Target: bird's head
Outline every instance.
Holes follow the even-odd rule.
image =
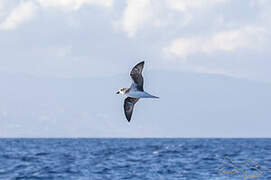
[[[125,93],[127,90],[127,88],[121,88],[119,91],[118,90],[116,94],[125,94]]]

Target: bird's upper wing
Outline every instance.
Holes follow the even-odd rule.
[[[140,98],[135,98],[127,97],[124,101],[124,109],[125,115],[128,121],[129,122],[130,122],[133,111],[133,108],[135,104],[139,99]]]
[[[143,61],[139,63],[131,70],[130,75],[132,79],[134,82],[133,88],[137,88],[138,90],[143,91],[143,84],[144,80],[143,79],[142,72],[144,65],[144,61]]]

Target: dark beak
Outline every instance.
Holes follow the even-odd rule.
[[[115,94],[119,94],[119,90],[118,92]]]

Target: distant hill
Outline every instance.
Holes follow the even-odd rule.
[[[177,72],[164,72],[152,72],[144,73],[145,81],[144,87],[147,92],[159,96],[161,99],[142,99],[136,104],[131,123],[127,122],[123,113],[123,97],[115,94],[118,89],[124,87],[129,87],[130,83],[129,76],[125,74],[113,77],[93,78],[60,79],[48,78],[39,78],[21,74],[12,74],[0,73],[1,86],[0,93],[0,137],[7,137],[271,137],[271,110],[271,85],[269,84],[233,78],[217,75]]]

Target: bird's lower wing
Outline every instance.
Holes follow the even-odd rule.
[[[133,111],[134,106],[135,104],[139,99],[140,98],[135,98],[127,97],[124,101],[124,110],[126,118],[128,121],[129,122],[130,122]]]

